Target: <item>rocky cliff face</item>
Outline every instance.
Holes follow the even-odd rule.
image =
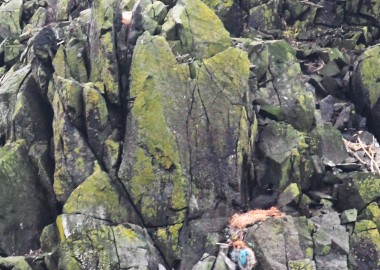
[[[380,71],[380,1],[217,0],[86,0],[0,0],[0,269],[43,270],[68,269],[252,269],[254,252],[259,270],[298,269],[380,269],[380,146],[377,141],[380,137]],[[280,217],[255,218],[237,229],[228,225],[231,215],[254,209],[267,209],[274,206],[281,212]]]

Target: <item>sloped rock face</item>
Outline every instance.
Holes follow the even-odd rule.
[[[25,141],[19,140],[18,141],[7,144],[1,148],[1,156],[0,160],[1,166],[1,178],[3,179],[1,193],[1,222],[0,226],[1,236],[1,247],[6,254],[24,254],[30,251],[38,248],[38,239],[43,227],[49,223],[54,217],[54,210],[48,200],[42,184],[39,179],[36,169],[27,154],[27,150]]]
[[[379,81],[379,1],[284,1],[148,0],[80,1],[0,0],[0,269],[11,269],[251,269],[256,262],[255,269],[380,269],[379,203],[380,197],[380,155],[378,119]],[[234,213],[273,206],[283,213],[279,217],[257,218],[241,230],[230,229],[229,220]]]

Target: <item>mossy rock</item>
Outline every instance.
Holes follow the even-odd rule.
[[[60,202],[64,202],[73,190],[93,173],[94,169],[94,163],[96,159],[82,134],[72,123],[70,118],[66,113],[64,102],[58,91],[54,93],[54,98],[52,104],[54,112],[53,125],[54,154],[56,167],[55,166],[54,179],[54,190]],[[81,97],[81,93],[79,93],[78,98]],[[82,106],[81,104],[77,106]]]
[[[309,259],[306,259],[302,260],[298,260],[288,261],[288,266],[289,270],[300,270],[298,269],[307,270],[315,270],[317,269],[314,261]]]
[[[77,269],[130,269],[134,268],[145,269],[153,269],[157,267],[159,263],[164,264],[148,235],[143,229],[135,225],[129,224],[114,227],[102,225],[95,229],[82,231],[67,238],[53,254],[51,262],[51,269],[57,268],[70,270]]]
[[[12,117],[15,109],[17,109],[16,105],[17,99],[17,94],[23,82],[30,72],[31,70],[30,64],[19,69],[15,69],[15,66],[7,72],[4,77],[0,86],[0,111],[3,116],[0,120],[0,133],[5,134],[7,138],[11,138],[13,135]]]
[[[250,129],[254,131],[255,127],[250,125],[248,118],[251,114],[248,103],[250,99],[248,92],[249,62],[247,54],[238,48],[229,48],[211,58],[204,60],[202,64],[197,70],[196,85],[192,91],[193,100],[191,106],[189,132],[189,141],[192,153],[191,166],[193,181],[199,192],[195,197],[200,208],[208,211],[214,207],[216,196],[225,197],[229,200],[235,199],[240,201],[244,196],[245,188],[244,180],[246,179],[242,170],[244,157],[249,156],[253,146],[252,141],[248,134]],[[233,66],[229,65],[233,62],[237,63]],[[238,141],[238,145],[232,143]],[[253,131],[252,136],[257,134]]]
[[[109,117],[109,114],[106,101],[104,97],[98,89],[96,89],[95,84],[89,83],[84,85],[83,92],[84,109],[85,123],[88,140],[88,142],[92,149],[98,160],[100,160],[104,163],[108,164],[104,154],[105,149],[109,149],[105,147],[106,141],[112,132],[112,128]],[[107,168],[109,170],[112,168],[108,165]]]
[[[269,70],[274,79],[273,84],[274,89],[276,89],[281,109],[284,115],[285,121],[291,124],[295,128],[302,131],[310,131],[315,123],[314,115],[315,107],[314,89],[301,80],[302,74],[300,66],[296,58],[294,49],[285,40],[281,40],[277,41],[267,42],[269,57]]]
[[[56,220],[54,224],[48,225],[52,228],[47,228],[48,232],[50,231],[52,238],[44,240],[51,240],[56,237],[58,240],[58,244],[64,241],[72,235],[78,234],[84,231],[92,230],[96,229],[102,225],[111,225],[111,222],[93,217],[89,215],[77,214],[62,214],[57,216]],[[56,233],[58,235],[52,235],[54,229],[54,234]],[[43,236],[41,235],[41,241]]]
[[[115,18],[117,2],[116,0],[106,2],[99,0],[93,1],[92,10],[93,16],[91,20],[94,27],[92,27],[89,36],[92,41],[90,44],[90,51],[89,56],[91,68],[91,71],[89,75],[90,81],[95,82],[99,81],[104,82],[107,99],[111,104],[120,105],[120,95],[118,69],[118,63],[116,57],[116,52],[114,44],[114,34],[113,23]]]
[[[350,253],[348,257],[349,261],[349,265],[350,269],[378,269],[380,266],[380,235],[378,231],[374,222],[369,220],[363,220],[356,222],[354,232],[350,238]]]
[[[277,2],[273,1],[273,2],[264,4],[254,7],[249,10],[249,27],[255,29],[262,31],[268,31],[272,30],[281,29],[281,19],[278,13],[278,6]]]
[[[1,258],[0,256],[0,269],[4,269],[21,270],[32,270],[32,268],[27,262],[25,259],[25,257],[19,256],[11,256],[13,257]]]
[[[159,36],[151,36],[146,32],[138,39],[132,63],[131,74],[130,96],[134,97],[134,103],[131,112],[127,121],[126,142],[127,149],[124,153],[119,175],[144,219],[146,223],[161,226],[167,225],[167,222],[172,223],[183,222],[189,189],[189,185],[181,159],[178,141],[185,143],[184,138],[177,136],[173,131],[177,130],[181,134],[185,130],[186,118],[184,110],[187,106],[183,99],[183,95],[186,95],[187,71],[183,66],[177,64],[168,44],[164,38]]]
[[[43,27],[46,23],[47,12],[45,8],[41,7],[39,7],[33,15],[29,22],[31,24],[32,28],[38,28]]]
[[[314,246],[312,237],[313,227],[310,221],[305,217],[295,217],[287,216],[284,218],[270,218],[252,227],[247,228],[244,240],[247,243],[251,243],[258,262],[257,269],[285,269],[289,262],[293,261],[304,260],[306,261],[313,260],[314,252]]]
[[[174,29],[177,29],[176,38],[180,41],[181,47],[179,54],[189,54],[197,59],[203,59],[211,57],[229,47],[230,43],[229,34],[220,20],[210,8],[200,0],[179,0],[167,16],[166,21],[162,27],[163,36],[170,36]]]
[[[368,118],[368,124],[375,136],[380,136],[380,126],[377,120],[380,114],[379,97],[380,99],[380,75],[376,71],[380,63],[380,45],[376,45],[367,49],[363,54],[359,56],[356,68],[354,71],[352,79],[352,86],[351,91],[352,99],[358,112]]]
[[[220,19],[223,23],[225,28],[234,36],[239,36],[243,28],[243,13],[239,5],[236,1],[232,0],[221,1],[215,0],[201,0],[211,8]]]
[[[366,206],[366,208],[360,213],[359,218],[361,219],[365,219],[374,221],[376,224],[378,229],[380,230],[380,210],[379,205],[375,202],[373,202]]]
[[[343,179],[343,183],[339,186],[338,207],[342,211],[347,209],[356,208],[359,212],[370,203],[374,201],[380,197],[380,182],[378,174],[355,172],[354,173],[350,173]]]
[[[309,85],[301,80],[302,75],[301,68],[297,60],[294,48],[284,40],[276,40],[272,41],[266,41],[262,43],[255,42],[251,42],[247,45],[250,51],[250,59],[253,66],[254,64],[254,72],[257,76],[257,80],[267,82],[257,90],[255,85],[251,87],[254,92],[253,97],[254,102],[262,106],[262,110],[260,113],[269,118],[278,121],[285,121],[291,124],[295,128],[301,131],[310,131],[315,123],[314,115],[315,107],[314,89]]]
[[[163,252],[165,258],[169,265],[173,265],[179,261],[180,261],[182,249],[180,245],[180,237],[179,239],[181,228],[182,230],[183,224],[181,223],[165,227],[161,227],[155,230],[153,236],[153,240],[158,248]]]
[[[279,122],[273,122],[266,126],[259,135],[258,145],[258,149],[263,158],[257,169],[258,181],[263,188],[264,188],[270,184],[281,190],[285,189],[291,182],[300,183],[300,174],[299,170],[300,160],[300,152],[305,151],[308,147],[305,141],[305,134],[302,133],[296,130],[290,125]]]
[[[380,97],[380,93],[379,89],[380,85],[380,76],[376,70],[380,63],[380,45],[369,48],[358,58],[358,64],[353,76],[353,89],[352,87],[353,100],[355,103],[359,113],[368,114],[375,105]]]
[[[0,202],[2,206],[1,215],[3,218],[0,224],[0,247],[4,249],[7,254],[26,254],[31,250],[35,250],[39,248],[39,235],[44,226],[52,222],[53,217],[53,213],[46,197],[45,191],[41,186],[37,172],[30,159],[29,159],[25,141],[19,140],[13,143],[9,143],[0,148],[0,183],[2,188],[0,190]]]
[[[82,92],[83,94],[83,86],[74,80],[66,79],[55,75],[54,80],[54,90],[57,95],[63,106],[63,109],[73,125],[77,128],[82,129],[84,126],[84,110]]]
[[[129,216],[128,214],[127,208],[120,199],[120,195],[116,189],[112,184],[109,176],[97,166],[95,168],[95,172],[81,184],[71,193],[63,208],[63,214],[85,214],[95,218],[105,220],[116,223],[122,223],[127,221]]]
[[[295,183],[290,183],[279,196],[278,198],[278,202],[277,204],[281,207],[293,202],[296,204],[298,204],[300,197],[302,194],[297,184]]]
[[[0,6],[0,37],[4,39],[8,37],[12,37],[14,38],[18,37],[21,33],[21,20],[23,8],[23,0],[12,0]]]

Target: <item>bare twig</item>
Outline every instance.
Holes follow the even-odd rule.
[[[299,2],[305,4],[319,8],[323,8],[324,6],[317,4],[316,4],[312,2],[310,2],[306,0],[303,0]]]
[[[374,149],[375,145],[374,140],[372,144],[368,145],[362,142],[363,141],[359,138],[358,138],[356,143],[351,142],[344,139],[343,140],[347,151],[352,155],[361,163],[367,167],[371,172],[378,173],[380,176],[380,168],[378,163],[377,163],[375,159],[376,155],[376,151]],[[368,163],[360,157],[357,153],[357,151],[360,151],[363,150],[366,157],[370,158],[370,163],[368,166]]]

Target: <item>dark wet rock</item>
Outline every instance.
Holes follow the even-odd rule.
[[[319,8],[315,19],[315,23],[318,24],[322,24],[331,27],[337,28],[341,26],[343,22],[343,10],[342,6],[338,6],[338,2],[336,1],[319,1],[319,3],[317,3],[323,7]]]
[[[341,69],[337,68],[336,64],[332,65],[329,64],[326,68],[322,69],[320,73],[323,75],[323,76],[320,82],[323,87],[324,90],[327,94],[332,95],[339,98],[344,97],[342,90],[342,84],[340,78],[334,78],[330,76],[335,76],[340,74],[340,70]],[[332,63],[334,62],[329,62]]]
[[[41,233],[40,238],[39,240],[41,245],[40,249],[45,252],[52,251],[55,247],[59,245],[60,241],[60,237],[58,229],[56,223],[52,223],[44,227],[44,228]]]
[[[271,207],[276,205],[277,204],[278,192],[272,191],[268,191],[261,195],[255,196],[253,197],[255,198],[251,198],[250,205],[249,203],[251,209],[268,209]]]
[[[338,203],[337,207],[342,210],[350,209],[355,208],[360,211],[368,204],[372,202],[380,197],[380,182],[377,174],[366,173],[354,172],[346,175],[342,181],[343,182],[339,187],[339,196]]]
[[[340,164],[336,164],[336,167],[340,169],[345,172],[349,172],[356,171],[361,170],[359,169],[363,166],[361,164],[355,163],[342,163]]]
[[[34,37],[33,46],[33,50],[35,55],[40,62],[46,65],[50,66],[53,59],[57,50],[57,41],[56,34],[52,28],[46,27],[48,28],[44,28]]]

